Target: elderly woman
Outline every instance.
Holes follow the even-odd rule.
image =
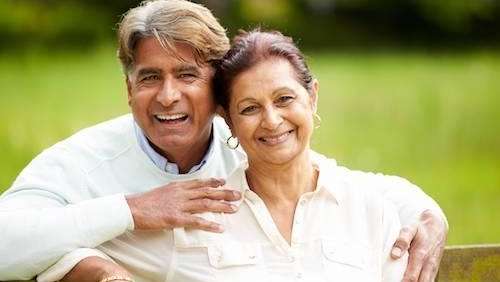
[[[166,281],[401,281],[406,265],[406,258],[395,261],[390,258],[390,249],[400,230],[400,223],[394,207],[372,192],[375,185],[410,185],[404,179],[354,171],[338,166],[332,161],[311,151],[310,144],[316,114],[319,84],[311,75],[302,54],[289,38],[277,32],[264,32],[257,30],[236,37],[232,48],[222,61],[216,74],[216,97],[233,135],[227,145],[236,147],[238,140],[249,159],[226,180],[229,187],[240,187],[243,196],[236,214],[204,214],[204,218],[224,224],[226,232],[219,234],[183,229],[174,229],[175,262]]]

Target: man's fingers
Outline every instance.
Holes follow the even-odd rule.
[[[227,213],[233,213],[237,211],[237,206],[232,204],[216,200],[212,200],[207,198],[192,200],[186,203],[184,212],[196,213],[209,212],[222,213],[220,212]]]
[[[435,258],[429,258],[424,264],[418,281],[421,282],[430,282],[434,281],[434,279],[437,273],[439,264]]]
[[[235,201],[240,199],[241,197],[241,193],[237,191],[231,190],[222,190],[209,187],[203,187],[205,188],[197,189],[192,189],[190,192],[190,199],[195,199],[206,198],[214,200]]]
[[[415,236],[417,230],[417,226],[407,226],[402,228],[398,237],[395,242],[391,251],[391,256],[393,259],[397,259],[401,257],[403,253],[409,249],[411,241],[412,241]]]
[[[185,222],[184,227],[189,228],[202,230],[212,232],[218,233],[222,233],[224,230],[222,226],[220,224],[206,220],[200,217],[194,216],[188,216],[185,220]]]
[[[203,187],[211,187],[215,188],[221,186],[225,184],[225,180],[216,178],[211,178],[207,179],[198,179],[186,181],[176,182],[169,184],[173,185],[187,189],[191,189]]]
[[[404,275],[403,281],[408,282],[414,282],[419,281],[420,273],[429,253],[429,251],[421,248],[411,248],[409,252],[409,258],[408,265],[406,271]]]

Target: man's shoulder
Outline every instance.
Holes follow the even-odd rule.
[[[70,136],[44,151],[46,153],[63,151],[70,157],[81,160],[88,159],[96,160],[113,158],[130,148],[134,137],[134,133],[133,118],[129,113],[97,124],[83,129]]]

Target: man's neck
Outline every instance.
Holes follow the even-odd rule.
[[[193,167],[201,163],[205,157],[209,152],[210,146],[212,142],[213,136],[213,128],[212,128],[208,137],[204,138],[203,142],[197,142],[195,145],[184,148],[171,148],[173,153],[167,152],[162,150],[154,144],[148,139],[147,140],[149,144],[157,153],[166,158],[168,162],[176,164],[178,169],[179,174],[189,173]]]

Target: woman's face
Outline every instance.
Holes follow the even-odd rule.
[[[286,59],[278,58],[271,58],[263,61],[237,76],[232,85],[229,113],[231,128],[234,136],[238,138],[240,143],[247,154],[250,162],[262,162],[274,164],[283,164],[291,160],[309,148],[309,143],[313,130],[313,117],[316,107],[318,82],[314,81],[313,93],[309,93],[297,80],[293,68]]]

